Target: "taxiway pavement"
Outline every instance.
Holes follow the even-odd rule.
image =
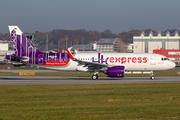
[[[156,77],[156,79],[154,80],[152,80],[148,77],[133,77],[115,78],[101,77],[97,80],[91,80],[93,79],[86,77],[88,78],[80,77],[62,77],[44,76],[0,76],[0,85],[37,85],[54,84],[133,84],[150,83],[180,83],[180,77]]]

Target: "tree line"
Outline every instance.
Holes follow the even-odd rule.
[[[136,35],[140,35],[142,32],[143,31],[147,34],[149,34],[151,30],[155,36],[159,32],[154,30],[149,29],[141,30],[134,30],[134,29],[127,32],[124,32],[117,34],[112,33],[110,30],[105,30],[104,32],[92,31],[87,31],[83,29],[77,30],[68,30],[60,29],[56,29],[49,32],[44,32],[36,31],[35,33],[31,33],[33,34],[35,39],[34,43],[38,45],[38,49],[42,50],[42,51],[46,50],[46,45],[47,35],[48,33],[48,46],[49,50],[56,49],[64,49],[66,44],[66,40],[67,38],[68,47],[73,46],[71,45],[86,44],[92,43],[99,40],[101,38],[120,38],[122,39],[124,43],[133,43],[133,36]],[[11,39],[9,35],[9,33],[4,34],[0,33],[0,40],[5,40],[10,41]],[[176,31],[180,32],[176,29],[172,29],[174,30],[171,30],[161,31],[161,35],[166,34],[167,31],[169,31],[172,35]]]

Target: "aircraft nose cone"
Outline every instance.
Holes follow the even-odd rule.
[[[176,65],[173,61],[173,68],[177,66]]]
[[[174,62],[171,62],[170,67],[174,68],[176,65]]]

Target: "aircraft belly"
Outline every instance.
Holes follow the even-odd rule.
[[[130,64],[132,65],[127,66],[127,71],[152,71],[160,69],[156,66],[150,66],[146,64],[138,64],[134,65]]]

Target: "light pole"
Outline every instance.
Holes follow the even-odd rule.
[[[66,49],[67,47],[67,37],[70,35],[65,35],[66,37]]]
[[[48,34],[47,32],[47,36],[46,47],[47,52],[48,50]]]
[[[86,37],[81,37],[82,39],[82,45],[84,45],[84,38]]]
[[[59,39],[58,41],[58,53],[59,51]]]

